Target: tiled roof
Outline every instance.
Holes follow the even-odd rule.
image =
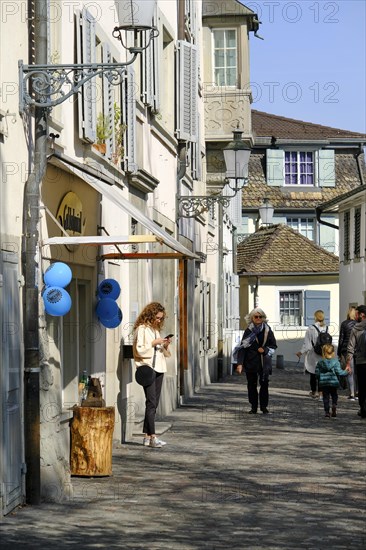
[[[268,186],[266,182],[266,153],[264,149],[260,150],[254,149],[250,157],[248,185],[242,190],[242,199],[243,209],[258,208],[263,202],[263,198],[267,197],[275,209],[297,208],[304,209],[313,209],[320,204],[331,200],[339,195],[346,193],[358,187],[361,183],[356,159],[353,153],[345,153],[344,150],[335,152],[335,163],[336,187],[325,187],[308,190],[304,189],[295,192],[292,186],[291,190],[282,187]],[[366,180],[366,170],[362,154],[360,163]]]
[[[339,273],[339,258],[316,244],[288,226],[283,224],[275,224],[267,227],[263,226],[254,233],[245,238],[243,242],[238,245],[237,252],[237,269],[239,273],[255,273],[259,275],[267,273],[310,273]]]
[[[255,110],[252,110],[252,129],[254,136],[263,137],[269,137],[273,136],[279,139],[321,140],[335,138],[357,138],[366,140],[366,135],[356,132],[334,128],[312,123],[271,114]]]

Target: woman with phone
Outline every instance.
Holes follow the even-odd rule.
[[[167,370],[166,365],[166,357],[170,357],[169,345],[171,341],[172,334],[162,339],[160,332],[162,330],[166,316],[165,308],[158,302],[152,302],[145,307],[136,319],[134,326],[134,333],[133,352],[136,369],[143,365],[148,365],[155,370],[156,375],[151,385],[144,386],[145,398],[145,413],[143,429],[144,434],[143,445],[154,448],[160,448],[167,443],[157,438],[155,432],[155,421],[156,411],[159,403],[164,375]]]

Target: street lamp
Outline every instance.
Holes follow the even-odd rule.
[[[273,222],[274,207],[272,205],[269,201],[269,199],[265,197],[263,200],[263,204],[259,207],[259,212],[260,218],[262,222],[262,225],[271,225]]]
[[[223,150],[224,157],[226,168],[225,186],[227,186],[234,192],[229,196],[226,192],[225,195],[220,194],[199,196],[178,196],[179,217],[187,218],[196,217],[208,210],[216,203],[221,204],[225,209],[230,205],[230,201],[248,182],[248,175],[249,161],[251,150],[242,139],[242,130],[237,128],[233,132],[233,139]]]
[[[126,66],[132,64],[135,60],[150,44],[152,40],[158,36],[159,32],[152,24],[156,0],[115,0],[115,6],[119,25],[114,28],[112,34],[132,56],[127,62],[109,63],[62,64],[40,64],[24,65],[22,60],[18,61],[19,71],[19,109],[22,113],[27,105],[32,105],[38,107],[51,109],[77,93],[86,82],[99,75],[105,76],[112,85],[121,85],[126,72]],[[134,38],[134,46],[128,46],[124,42],[122,33],[132,33]],[[143,47],[139,38],[142,33],[150,34]]]

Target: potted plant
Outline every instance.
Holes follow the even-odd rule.
[[[106,140],[113,136],[113,131],[110,126],[110,121],[109,116],[103,115],[103,113],[99,113],[97,119],[96,133],[97,135],[97,141],[93,146],[103,154],[107,153],[106,152]]]

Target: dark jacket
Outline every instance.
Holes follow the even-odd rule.
[[[253,341],[249,347],[240,349],[238,355],[238,364],[242,364],[244,367],[246,372],[258,372],[262,367],[262,362],[261,355],[268,356],[269,348],[276,349],[277,345],[275,337],[271,328],[263,322],[261,331],[257,334],[257,338],[253,340]],[[268,333],[266,342],[264,348],[264,354],[259,353],[258,349],[263,346],[264,336],[266,326],[268,329]],[[244,332],[242,341],[252,334],[252,330],[249,328],[251,324]]]
[[[347,347],[352,329],[357,322],[356,320],[347,319],[341,323],[340,330],[337,353],[338,357],[345,356],[347,352]]]
[[[365,342],[366,320],[362,320],[364,321],[357,322],[352,329],[351,332],[347,348],[347,359],[353,357],[357,365],[361,365],[366,366],[366,346]]]
[[[337,375],[342,376],[348,376],[348,371],[341,369],[338,359],[333,358],[331,359],[321,359],[317,364],[315,373],[319,382],[319,388],[326,386],[331,387],[339,388],[340,386]]]

